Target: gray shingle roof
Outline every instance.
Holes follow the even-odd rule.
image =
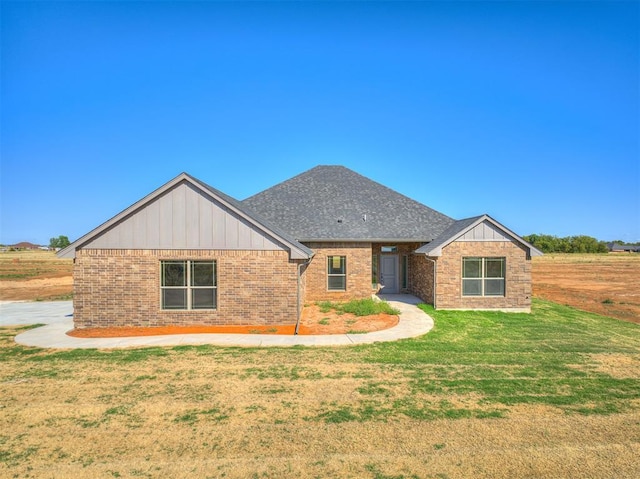
[[[478,216],[464,219],[456,221],[452,224],[431,242],[422,246],[414,252],[424,254],[428,256],[440,256],[442,253],[442,248],[454,241],[468,231],[480,223],[485,221],[492,224],[508,236],[512,238],[528,249],[528,254],[532,256],[539,256],[543,254],[542,252],[508,229],[486,214]]]
[[[454,223],[453,219],[391,189],[342,166],[318,166],[244,200],[242,204],[270,223],[277,225],[299,241],[325,240],[400,241],[431,241]]]

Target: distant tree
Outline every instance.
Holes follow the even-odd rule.
[[[67,236],[60,235],[59,237],[55,238],[50,238],[49,248],[56,249],[61,249],[66,247],[69,246],[70,242]]]
[[[570,252],[575,253],[602,253],[608,251],[607,247],[605,243],[596,239],[592,237],[582,235],[580,236],[575,236],[570,238]]]
[[[603,241],[599,241],[592,237],[583,235],[560,238],[556,236],[539,234],[532,234],[523,238],[544,253],[603,253],[608,252],[607,244]]]

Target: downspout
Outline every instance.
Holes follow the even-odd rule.
[[[301,272],[303,266],[308,266],[312,258],[309,258],[306,262],[298,264],[297,289],[297,319],[294,331],[294,335],[298,335],[299,325],[300,327],[301,315],[302,311],[301,302],[301,278],[302,270]]]
[[[436,308],[436,283],[437,283],[436,279],[437,277],[436,260],[430,258],[426,255],[425,254],[425,258],[433,263],[433,306],[435,310]]]

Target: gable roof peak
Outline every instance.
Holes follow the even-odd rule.
[[[286,232],[262,219],[239,201],[232,197],[210,186],[185,172],[183,172],[155,190],[96,228],[78,239],[62,250],[57,253],[58,257],[65,258],[74,258],[77,249],[81,248],[92,240],[120,223],[130,216],[141,210],[174,188],[185,183],[189,184],[194,188],[204,193],[214,201],[219,203],[233,213],[254,227],[272,237],[289,249],[292,258],[299,259],[307,259],[313,256],[313,251],[298,242]]]
[[[444,247],[458,239],[481,223],[486,223],[492,225],[508,237],[519,243],[527,249],[530,256],[537,256],[542,255],[542,252],[526,241],[521,237],[497,221],[487,214],[478,215],[478,216],[462,219],[454,222],[437,237],[431,242],[424,245],[416,250],[415,253],[422,253],[428,256],[436,257],[441,256]]]

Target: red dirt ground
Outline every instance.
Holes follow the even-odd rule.
[[[587,311],[635,323],[640,323],[640,255],[630,254],[589,255],[572,254],[551,254],[534,258],[532,271],[534,296]]]
[[[273,325],[265,326],[259,325],[249,326],[182,326],[160,327],[121,327],[78,329],[67,332],[69,336],[85,338],[118,337],[146,336],[178,334],[225,333],[248,334],[264,334],[293,335],[295,325]],[[321,313],[317,305],[311,305],[304,308],[298,333],[302,335],[360,333],[371,332],[385,329],[395,326],[398,322],[398,316],[382,314],[360,317],[347,313],[339,315],[332,311],[328,313]]]

